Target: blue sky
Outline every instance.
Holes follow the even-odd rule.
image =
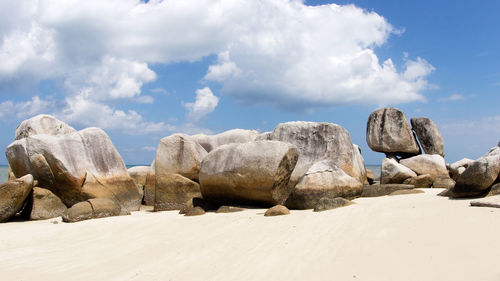
[[[384,155],[370,151],[365,140],[366,121],[372,111],[383,106],[394,106],[403,110],[408,118],[424,116],[434,120],[443,133],[447,163],[464,157],[477,158],[500,141],[500,95],[500,20],[498,14],[500,3],[493,1],[430,1],[332,1],[240,0],[173,0],[141,2],[137,0],[73,1],[0,1],[0,132],[0,146],[5,147],[12,142],[16,126],[23,120],[39,113],[52,114],[78,129],[96,125],[106,130],[127,164],[147,164],[152,161],[159,139],[176,132],[195,133],[216,133],[235,128],[270,131],[280,122],[299,120],[335,122],[349,130],[353,142],[361,146],[366,164],[379,164]],[[2,155],[0,165],[8,162]]]

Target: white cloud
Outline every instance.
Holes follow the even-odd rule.
[[[38,96],[34,96],[30,101],[22,102],[14,102],[9,100],[4,102],[0,103],[0,118],[5,119],[12,119],[13,117],[18,118],[23,118],[31,116],[45,112],[48,110],[50,110],[54,103],[47,101],[41,100]]]
[[[389,59],[380,62],[373,49],[386,43],[391,34],[400,34],[382,16],[351,5],[342,6],[333,4],[311,7],[298,0],[269,0],[265,1],[245,0],[152,0],[147,3],[136,0],[67,0],[26,0],[22,1],[2,1],[0,7],[0,85],[21,79],[40,81],[50,79],[64,82],[68,102],[65,111],[74,120],[85,123],[89,117],[79,112],[71,103],[86,101],[88,107],[99,108],[112,120],[120,116],[144,122],[138,112],[117,110],[105,103],[121,99],[142,103],[152,103],[154,98],[142,95],[142,86],[157,79],[151,65],[200,60],[211,55],[218,55],[218,60],[208,67],[204,79],[221,84],[221,93],[244,103],[266,103],[279,107],[303,110],[338,104],[394,104],[426,100],[421,92],[429,87],[426,77],[435,69],[421,57],[414,60],[406,58],[406,63],[401,70]],[[194,123],[216,107],[215,96],[186,105],[190,111],[188,116]],[[114,122],[94,120],[108,126]]]
[[[84,67],[70,74],[66,81],[65,86],[75,93],[83,94],[88,98],[95,100],[129,99],[136,98],[141,94],[141,88],[144,83],[151,82],[156,79],[156,74],[148,67],[146,63],[142,63],[125,59],[117,59],[113,57],[104,57],[100,64],[89,67]]]
[[[215,96],[209,88],[205,87],[206,88],[196,90],[196,99],[194,103],[187,103],[183,105],[188,109],[188,119],[195,122],[198,121],[208,114],[214,111],[218,104],[219,98]]]
[[[146,122],[141,115],[135,111],[131,110],[126,111],[114,109],[107,105],[89,100],[81,96],[77,96],[66,99],[67,106],[59,113],[57,114],[59,118],[69,123],[73,123],[85,126],[96,126],[105,129],[120,130],[127,134],[135,135],[140,134],[162,133],[171,131],[175,127],[161,122]]]
[[[447,97],[441,98],[438,99],[438,102],[448,102],[464,100],[466,98],[463,95],[459,94],[455,93],[457,94],[453,94]]]

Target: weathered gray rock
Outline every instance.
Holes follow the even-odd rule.
[[[25,175],[23,177],[0,184],[0,222],[4,222],[8,220],[21,210],[25,201],[28,197],[33,187],[33,177],[30,175]]]
[[[355,144],[353,144],[354,148],[353,149],[353,177],[357,179],[363,184],[368,184],[367,174],[363,157],[362,158],[361,150],[359,146]]]
[[[417,188],[429,188],[433,185],[434,179],[429,175],[420,175],[410,178],[406,179],[403,183],[403,184],[414,185],[416,189]]]
[[[195,197],[201,197],[200,188],[199,184],[189,179],[178,174],[156,174],[156,181],[154,205],[154,211],[178,210],[182,209],[187,201]]]
[[[93,198],[109,198],[118,201],[126,211],[138,210],[142,199],[132,178],[128,174],[124,162],[105,132],[97,128],[88,128],[80,131],[56,136],[43,134],[35,135],[15,141],[7,147],[6,155],[15,177],[20,177],[30,173],[39,182],[38,186],[49,189],[55,194],[68,206]]]
[[[127,170],[128,173],[135,183],[140,186],[144,186],[146,183],[148,174],[152,171],[150,166],[135,166],[128,169]]]
[[[373,185],[366,186],[368,185],[363,186],[363,191],[361,195],[361,197],[376,197],[388,195],[398,190],[404,190],[413,189],[414,187],[413,185],[397,184],[373,184]]]
[[[218,206],[201,198],[197,197],[196,197],[189,199],[181,209],[180,208],[179,214],[185,214],[189,211],[195,207],[199,207],[206,211],[210,211],[217,210]]]
[[[442,156],[435,154],[432,155],[428,154],[423,155],[419,155],[409,158],[400,160],[400,164],[401,164],[409,168],[413,171],[418,175],[429,175],[434,179],[438,177],[449,177],[449,175],[444,158]]]
[[[202,160],[200,175],[200,188],[204,199],[211,201],[218,202],[222,204],[241,203],[271,205],[282,204],[292,191],[293,187],[287,185],[298,158],[298,151],[295,146],[287,143],[275,141],[257,141],[253,142],[228,144],[212,151]]]
[[[152,172],[148,174],[144,188],[143,203],[148,206],[154,206],[155,198],[155,193],[156,177],[154,172],[152,169]]]
[[[114,200],[113,200],[106,198],[92,198],[94,199],[90,199],[87,201],[91,204],[93,211],[93,218],[98,218],[114,216],[123,215],[130,215],[130,213],[123,213],[121,206]]]
[[[119,203],[114,200],[106,198],[94,198],[86,201],[80,202],[76,204],[69,208],[65,214],[63,214],[62,218],[64,222],[76,222],[91,219],[108,217],[113,216],[117,216],[123,214],[122,208]]]
[[[469,165],[464,172],[460,174],[457,178],[455,186],[451,191],[452,193],[452,197],[466,197],[478,195],[492,186],[498,177],[500,172],[500,156],[489,156],[480,158]]]
[[[500,195],[500,183],[497,183],[493,185],[488,192],[489,193],[485,196],[491,196]]]
[[[395,159],[391,158],[384,158],[382,162],[381,171],[381,175],[380,180],[382,184],[399,184],[403,183],[406,179],[418,176],[417,174],[407,167],[403,165],[398,163]]]
[[[368,184],[370,184],[370,185],[374,183],[375,179],[375,177],[373,171],[369,169],[366,169],[367,177]]]
[[[130,176],[134,181],[138,187],[139,192],[142,198],[143,203],[150,206],[154,205],[155,180],[155,176],[153,170],[151,166],[134,166],[127,170]]]
[[[444,143],[440,132],[438,128],[434,122],[428,118],[421,117],[419,118],[411,118],[411,124],[412,128],[415,132],[424,152],[427,154],[437,154],[443,157],[445,156],[444,147]]]
[[[62,217],[63,222],[76,222],[91,219],[93,218],[93,212],[91,204],[87,201],[83,201],[75,204],[70,208],[67,211]]]
[[[58,197],[49,190],[44,188],[34,187],[32,192],[29,205],[31,209],[30,211],[29,218],[31,220],[43,220],[61,216],[67,211],[67,207],[63,203],[59,197]]]
[[[288,208],[282,205],[277,205],[272,207],[265,212],[264,216],[272,216],[289,215],[290,213],[290,212]]]
[[[495,195],[497,196],[486,197],[488,198],[483,198],[473,201],[470,202],[470,206],[479,207],[485,207],[500,208],[500,195]]]
[[[194,208],[190,210],[186,213],[185,212],[185,216],[193,216],[204,215],[206,212],[202,208],[198,207],[194,207]]]
[[[454,187],[455,185],[455,181],[452,179],[448,177],[438,177],[434,179],[432,186],[434,188],[442,188],[449,189]]]
[[[244,209],[242,208],[237,207],[233,206],[224,206],[226,205],[219,207],[216,212],[217,213],[230,213],[244,211]]]
[[[144,198],[144,188],[148,174],[149,173],[151,172],[151,168],[148,166],[135,166],[128,169],[127,170],[129,176],[133,179],[137,186],[141,198]]]
[[[323,211],[330,210],[354,204],[354,202],[348,200],[340,197],[334,198],[333,198],[324,197],[319,200],[314,208],[313,212],[319,212]]]
[[[361,196],[363,188],[362,183],[347,174],[330,160],[323,160],[313,165],[305,175],[299,181],[286,203],[287,207],[297,209],[313,209],[321,198],[332,198],[341,197],[350,199]]]
[[[424,193],[424,191],[415,189],[403,189],[401,190],[397,190],[390,193],[389,196],[402,195],[419,194]]]
[[[494,147],[489,150],[486,154],[481,157],[482,158],[492,156],[500,156],[500,147],[496,146],[498,147]]]
[[[208,152],[222,145],[233,143],[244,143],[256,140],[259,135],[259,132],[254,130],[234,129],[219,134],[213,135],[198,134],[192,136],[192,139],[197,142]]]
[[[198,180],[198,176],[200,169],[200,164],[203,158],[207,155],[207,151],[198,143],[191,138],[190,136],[182,134],[175,134],[161,139],[156,152],[155,163],[155,174],[160,177],[166,174],[179,174],[192,180]]]
[[[272,134],[272,132],[266,132],[259,134],[255,139],[255,141],[264,140],[271,140]]]
[[[23,121],[16,129],[15,136],[15,140],[17,140],[31,136],[36,135],[42,134],[53,135],[62,135],[75,132],[76,130],[70,126],[63,122],[50,115],[41,114]]]
[[[300,121],[296,122],[280,123],[274,130],[271,137],[274,140],[290,143],[296,146],[299,151],[299,159],[290,179],[290,185],[294,186],[298,181],[309,169],[314,163],[324,160],[331,160],[337,167],[341,168],[344,172],[353,177],[357,177],[360,182],[363,183],[363,174],[356,173],[356,169],[361,169],[354,159],[357,153],[351,141],[348,131],[336,124],[329,123],[305,122]]]
[[[371,113],[367,122],[366,137],[367,143],[372,150],[378,152],[401,154],[418,154],[420,150],[407,120],[403,112],[398,109],[390,107],[392,108],[382,108]]]
[[[8,181],[11,181],[16,179],[16,178],[9,164],[8,167]]]
[[[474,160],[466,158],[464,158],[460,160],[449,165],[448,168],[449,172],[450,172],[453,179],[455,179],[467,168],[469,164],[470,164],[475,161]]]

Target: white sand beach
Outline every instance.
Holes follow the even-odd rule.
[[[436,195],[442,189],[430,189],[420,194],[355,199],[356,205],[319,213],[310,211],[291,211],[291,215],[278,217],[263,217],[264,209],[249,209],[238,213],[222,214],[210,213],[195,217],[184,217],[175,211],[161,212],[140,211],[128,216],[104,218],[74,223],[62,223],[60,218],[43,221],[13,222],[0,225],[0,280],[455,280],[500,280],[500,269],[498,265],[498,250],[500,246],[500,209],[469,207],[470,200],[451,200]]]

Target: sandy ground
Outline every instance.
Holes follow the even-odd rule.
[[[184,217],[172,211],[155,213],[148,211],[135,212],[130,216],[99,219],[70,224],[61,223],[61,218],[36,222],[13,222],[0,225],[0,280],[455,280],[500,280],[500,269],[498,265],[500,250],[500,209],[469,207],[469,200],[452,200],[434,195],[442,190],[436,189],[419,194],[357,199],[355,205],[319,213],[309,211],[292,211],[290,216],[263,217],[264,209],[249,209],[243,212],[228,214],[209,213],[199,217]]]

